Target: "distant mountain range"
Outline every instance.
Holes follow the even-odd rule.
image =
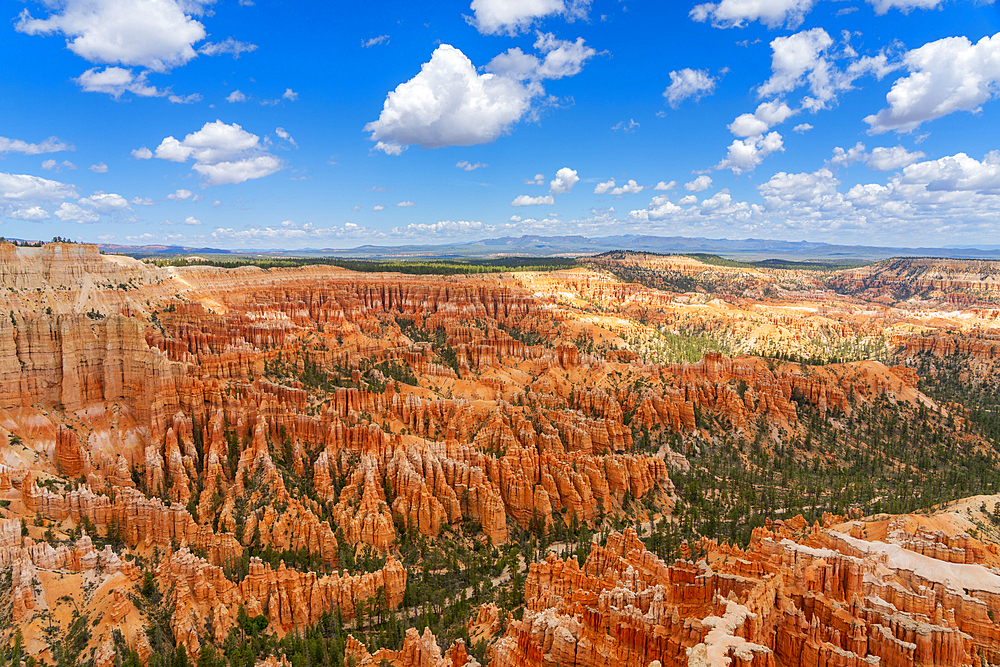
[[[612,250],[628,250],[666,254],[708,253],[735,259],[757,260],[771,258],[838,261],[847,260],[874,260],[899,256],[987,259],[1000,259],[1000,247],[991,244],[981,248],[959,247],[905,247],[842,245],[803,241],[787,241],[760,239],[739,240],[637,235],[623,235],[592,238],[581,236],[545,236],[525,235],[520,237],[505,237],[438,245],[373,246],[365,245],[349,249],[251,250],[229,250],[162,245],[132,246],[98,244],[103,251],[135,256],[172,255],[256,255],[300,257],[304,256],[381,259],[420,259],[483,258],[499,256],[581,256],[598,254]]]

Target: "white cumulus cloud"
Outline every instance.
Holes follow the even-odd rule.
[[[864,75],[873,75],[879,80],[898,66],[890,62],[884,51],[874,56],[858,57],[850,45],[846,45],[842,53],[833,51],[834,41],[823,28],[814,28],[785,37],[778,37],[770,43],[772,51],[772,76],[756,90],[760,98],[785,95],[803,86],[808,86],[810,95],[802,100],[802,107],[814,111],[825,108],[835,101],[838,93],[852,88],[855,80]],[[836,64],[838,59],[850,60],[846,67],[841,68]]]
[[[215,185],[240,183],[249,180],[265,177],[278,171],[282,168],[281,160],[272,155],[265,153],[261,153],[232,161],[228,161],[214,164],[196,163],[192,168],[205,178],[205,185]]]
[[[246,131],[236,123],[230,125],[219,120],[205,124],[200,131],[188,134],[182,142],[171,136],[165,138],[157,148],[155,154],[157,158],[182,163],[190,159],[195,160],[192,169],[203,177],[205,186],[239,183],[273,174],[283,167],[281,160],[264,150],[257,135]]]
[[[762,97],[790,92],[800,86],[807,77],[814,89],[826,86],[829,81],[829,72],[830,66],[824,55],[833,44],[833,40],[823,28],[815,28],[786,37],[779,37],[771,42],[772,54],[772,76],[760,88],[758,92]]]
[[[633,211],[633,215],[641,217],[647,220],[664,220],[683,212],[684,209],[670,201],[667,195],[659,195],[653,197],[648,206],[647,210],[639,212]]]
[[[746,113],[737,117],[728,127],[732,134],[739,137],[746,137],[764,134],[772,127],[782,123],[791,116],[795,115],[797,111],[792,110],[786,103],[778,101],[762,102],[753,114]]]
[[[701,192],[712,186],[712,177],[705,175],[701,175],[692,181],[685,184],[684,188],[690,192]]]
[[[456,145],[468,146],[492,141],[505,132],[527,112],[533,97],[541,93],[540,87],[528,87],[515,79],[490,73],[479,74],[469,59],[455,47],[443,43],[435,50],[429,62],[425,63],[418,74],[389,93],[379,118],[363,127],[377,143],[375,148],[396,156],[410,144],[429,148]]]
[[[569,20],[585,17],[590,5],[590,0],[516,0],[473,0],[470,7],[474,15],[467,20],[483,34],[507,34],[512,36],[528,28],[537,20],[549,16],[562,15]]]
[[[812,173],[794,173],[778,172],[758,188],[762,195],[774,206],[779,202],[785,204],[797,202],[820,203],[826,198],[837,193],[837,187],[840,183],[829,169],[824,168]]]
[[[56,217],[65,222],[91,223],[100,221],[100,216],[97,212],[82,208],[80,205],[64,202],[54,212]]]
[[[677,185],[676,181],[673,180],[668,182],[661,181],[656,184],[653,189],[656,191],[667,191],[675,189]]]
[[[511,202],[511,206],[525,206],[548,205],[554,205],[555,201],[552,195],[532,197],[528,195],[520,195]]]
[[[631,179],[626,184],[613,188],[610,193],[613,195],[636,194],[641,192],[645,186],[639,185],[635,180]]]
[[[206,2],[198,0],[63,0],[46,4],[52,11],[46,19],[36,19],[25,8],[20,14],[14,29],[29,35],[48,35],[60,33],[66,37],[68,49],[89,62],[144,67],[157,72],[163,72],[186,63],[197,56],[193,45],[206,37],[205,27],[193,17],[203,13]]]
[[[0,173],[0,203],[32,202],[43,201],[55,201],[77,196],[77,192],[74,186],[56,181],[30,175],[20,174]]]
[[[390,155],[399,155],[410,145],[432,148],[457,145],[465,146],[491,142],[506,132],[523,117],[536,118],[539,110],[531,108],[533,101],[540,98],[539,107],[552,106],[556,98],[546,98],[542,81],[574,76],[596,52],[579,37],[575,42],[558,39],[550,33],[538,32],[534,44],[541,57],[513,48],[491,60],[481,75],[463,52],[448,44],[440,44],[418,74],[389,93],[378,119],[365,125],[364,129],[376,143],[374,148]]]
[[[1000,209],[1000,152],[992,151],[981,162],[963,153],[908,165],[884,183],[859,183],[843,193],[837,188],[840,184],[831,170],[824,168],[812,173],[791,174],[780,172],[758,188],[766,201],[762,211],[787,229],[822,231],[830,233],[865,234],[871,237],[876,232],[889,235],[898,243],[911,244],[913,229],[921,229],[921,245],[951,242],[960,237],[973,241],[995,237]]]
[[[671,83],[663,94],[671,108],[676,108],[686,99],[698,100],[713,93],[718,82],[705,70],[696,70],[689,68],[669,72]]]
[[[130,69],[113,66],[102,69],[93,68],[86,71],[75,80],[83,91],[109,94],[117,99],[127,91],[142,97],[152,97],[163,96],[165,93],[154,86],[149,85],[146,80],[147,75],[145,71],[137,75]]]
[[[100,214],[108,214],[126,209],[128,206],[128,201],[123,197],[117,194],[98,192],[89,197],[77,200],[80,205],[85,206]]]
[[[699,22],[710,20],[713,26],[723,28],[742,27],[748,22],[759,21],[770,28],[786,27],[792,29],[798,27],[814,5],[815,0],[722,0],[718,3],[704,3],[695,6],[689,14],[692,19]]]
[[[471,163],[465,160],[463,160],[456,163],[456,167],[462,169],[466,171],[472,171],[481,168],[485,168],[489,166],[488,164],[476,162],[477,163]]]
[[[974,44],[967,37],[951,37],[931,42],[908,52],[902,60],[910,74],[895,81],[886,97],[889,107],[865,118],[870,134],[878,134],[890,131],[910,132],[925,122],[959,111],[978,111],[982,105],[1000,95],[1000,33],[984,37]]]
[[[570,193],[577,182],[580,180],[576,171],[567,167],[563,167],[557,171],[556,176],[550,183],[550,194],[559,194]]]
[[[38,222],[50,218],[50,214],[39,206],[28,207],[13,209],[5,215],[10,218],[15,219],[32,222]]]
[[[973,244],[1000,234],[1000,151],[992,151],[979,160],[962,152],[939,159],[912,162],[880,182],[859,183],[843,191],[832,165],[807,173],[778,172],[757,188],[764,202],[760,204],[736,200],[725,189],[699,202],[696,196],[690,194],[673,203],[667,196],[657,195],[646,208],[629,212],[630,223],[662,223],[648,226],[650,230],[689,234],[751,234],[762,228],[787,239],[805,234],[826,240],[851,243],[861,236],[875,243],[890,245],[913,245],[913,229],[921,230],[920,245],[938,245],[960,241]],[[876,151],[857,150],[854,155],[870,168],[890,165],[876,162]],[[570,221],[562,226],[563,232],[588,230],[589,221]],[[901,156],[903,151],[887,147],[877,159]],[[621,222],[598,216],[604,224]],[[916,154],[907,152],[904,162]]]
[[[855,146],[847,150],[840,147],[835,147],[833,151],[833,156],[829,161],[830,164],[841,166],[847,166],[864,160],[867,156],[865,145],[861,142],[857,142]]]
[[[480,221],[453,221],[447,220],[434,223],[413,223],[403,227],[394,227],[390,232],[392,236],[413,237],[432,235],[450,235],[478,232],[488,228]]]
[[[495,57],[486,66],[486,71],[516,79],[536,81],[550,79],[558,79],[578,74],[587,60],[596,55],[596,50],[586,45],[582,37],[573,42],[557,39],[552,33],[538,33],[533,47],[545,55],[542,59],[534,55],[526,54],[517,46]]]
[[[855,163],[862,162],[870,169],[877,171],[892,171],[900,169],[916,162],[926,156],[921,151],[909,152],[904,146],[886,147],[876,147],[869,153],[862,142],[857,142],[855,146],[847,150],[840,147],[834,147],[833,156],[829,161],[830,164],[840,166],[848,166]]]
[[[902,13],[907,14],[914,9],[933,9],[939,6],[943,0],[867,0],[874,8],[876,15],[885,15],[889,10],[894,8],[900,10]]]
[[[881,171],[892,171],[900,169],[916,162],[925,157],[924,153],[920,151],[910,152],[902,146],[896,146],[894,147],[878,147],[874,148],[865,163],[867,167],[874,170]]]
[[[644,186],[638,184],[635,180],[631,179],[625,184],[620,186],[614,187],[614,182],[612,178],[610,185],[606,183],[599,184],[599,186],[595,189],[595,193],[600,194],[597,189],[605,185],[609,185],[610,189],[606,189],[601,191],[617,196],[628,194],[637,194],[644,190]]]
[[[92,172],[97,173],[107,173],[108,167],[104,162],[100,162],[100,163],[92,165],[89,168]]]
[[[924,185],[928,191],[949,192],[973,192],[983,194],[1000,195],[1000,151],[995,150],[987,154],[981,162],[964,153],[960,153],[939,159],[909,165],[903,169],[902,183]]]
[[[730,169],[737,175],[747,171],[751,171],[762,162],[765,157],[775,152],[784,150],[782,136],[775,130],[766,135],[759,135],[740,140],[734,141],[730,146],[726,157],[717,165],[717,169]]]
[[[614,178],[612,178],[608,181],[604,182],[600,182],[596,185],[594,190],[594,194],[604,194],[608,192],[615,187],[616,183]]]

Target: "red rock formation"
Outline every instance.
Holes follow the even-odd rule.
[[[810,547],[788,539],[793,533],[756,529],[752,546],[746,552],[705,542],[711,564],[678,562],[670,567],[645,550],[633,531],[609,536],[607,547],[593,546],[585,567],[550,556],[546,562],[532,565],[525,588],[526,610],[523,621],[512,621],[506,634],[494,648],[498,667],[551,664],[574,665],[608,664],[647,665],[655,660],[664,665],[725,665],[727,658],[745,666],[782,664],[814,667],[827,664],[861,667],[871,664],[872,656],[898,667],[913,665],[971,665],[993,660],[999,645],[1000,628],[986,617],[1000,601],[1000,576],[977,565],[960,565],[944,572],[927,556],[906,557],[898,546],[866,542],[816,527],[809,535]]]
[[[341,528],[347,541],[355,545],[362,542],[384,552],[390,549],[395,541],[395,532],[392,516],[381,485],[381,476],[377,463],[372,456],[364,456],[352,475],[352,481],[341,491],[339,502],[333,510],[334,519]],[[323,468],[318,459],[317,465]]]
[[[76,433],[63,424],[59,424],[57,431],[55,454],[57,468],[68,478],[75,479],[84,471],[85,459],[78,442]]]
[[[970,335],[960,336],[935,332],[930,335],[898,335],[893,337],[892,341],[894,345],[902,347],[907,358],[922,353],[929,353],[939,357],[951,356],[955,354],[968,355],[983,360],[994,360],[1000,358],[1000,341],[994,335],[987,333],[974,332]]]
[[[479,641],[489,641],[500,629],[500,610],[493,602],[479,606],[475,616],[466,623],[466,629],[473,644]]]
[[[207,552],[211,561],[219,565],[239,559],[243,549],[231,534],[215,535],[210,525],[198,525],[182,506],[175,504],[166,507],[158,498],[149,499],[137,490],[126,487],[115,488],[113,497],[95,494],[85,484],[63,496],[37,485],[33,480],[28,483],[23,495],[25,505],[28,511],[56,521],[61,521],[68,518],[78,522],[84,516],[105,535],[113,521],[127,542],[132,545],[168,549],[175,545],[196,547]]]
[[[466,653],[464,642],[460,639],[442,655],[441,650],[430,628],[425,628],[422,635],[414,628],[408,628],[402,648],[398,651],[382,648],[373,655],[369,653],[365,647],[352,636],[348,636],[345,657],[353,657],[359,667],[377,667],[386,661],[395,667],[462,667],[466,665],[478,667],[478,662]]]
[[[872,298],[882,294],[904,299],[917,293],[932,298],[964,292],[974,295],[988,296],[993,292],[1000,290],[1000,278],[996,262],[985,261],[920,258],[895,258],[866,266],[839,272],[830,282],[840,290]]]
[[[332,575],[319,577],[313,572],[304,573],[285,567],[283,561],[277,571],[255,558],[250,560],[250,573],[238,584],[226,578],[221,567],[216,566],[182,548],[160,565],[158,575],[173,586],[175,610],[170,622],[175,634],[191,653],[197,653],[202,635],[210,618],[216,642],[222,643],[235,620],[239,606],[244,604],[250,616],[264,615],[274,628],[286,632],[294,628],[303,629],[316,623],[324,612],[338,609],[345,620],[353,619],[357,602],[384,596],[386,609],[394,609],[401,603],[406,585],[406,572],[398,562],[390,556],[383,568],[376,572],[353,576]]]

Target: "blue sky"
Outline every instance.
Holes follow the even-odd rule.
[[[92,242],[250,248],[343,247],[444,242],[521,234],[602,236],[629,233],[898,245],[996,244],[1000,230],[1000,4],[979,0],[721,0],[717,3],[598,0],[483,0],[429,3],[287,3],[268,0],[49,0],[2,2],[7,18],[0,51],[0,236],[47,239],[60,236]]]

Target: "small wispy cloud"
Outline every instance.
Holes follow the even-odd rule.
[[[67,160],[60,162],[53,159],[44,160],[41,165],[42,169],[49,171],[54,171],[58,173],[63,169],[69,169],[74,170],[77,168],[75,164]]]
[[[168,100],[172,103],[177,104],[189,104],[197,102],[202,99],[202,94],[194,93],[184,96],[180,96],[172,94],[168,96]]]
[[[298,148],[298,145],[290,133],[285,130],[281,127],[277,127],[275,131],[278,137],[286,141],[296,148]]]
[[[631,119],[627,122],[623,120],[610,128],[615,131],[619,131],[620,130],[626,133],[632,133],[640,127],[640,123],[633,120],[635,119]]]
[[[232,55],[234,59],[238,59],[241,54],[256,51],[259,47],[255,44],[239,41],[229,36],[225,41],[214,43],[210,41],[197,50],[201,54],[211,56],[226,54]]]

